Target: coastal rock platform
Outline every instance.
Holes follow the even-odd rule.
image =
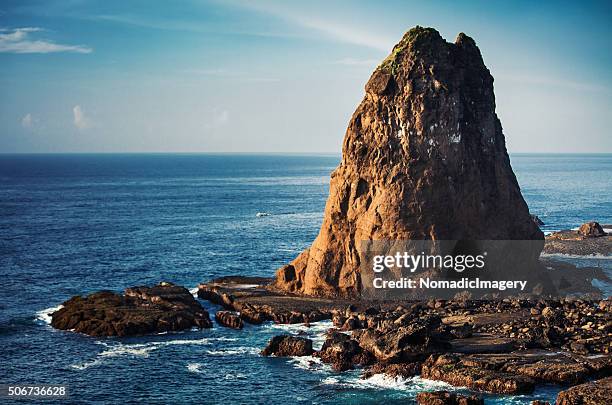
[[[606,225],[600,226],[596,222],[583,224],[578,230],[564,230],[550,234],[546,238],[543,254],[558,254],[588,256],[608,256],[612,255],[612,235],[608,233],[601,233],[606,229],[612,229],[612,225]],[[585,225],[596,224],[598,227],[592,226],[587,234]],[[582,233],[579,229],[583,229]]]
[[[93,336],[130,336],[164,332],[185,330],[193,328],[210,328],[212,324],[208,313],[186,288],[168,283],[162,283],[152,287],[137,287],[127,288],[123,295],[108,291],[100,291],[84,297],[76,296],[63,303],[62,308],[52,314],[51,324],[54,328],[73,331]]]

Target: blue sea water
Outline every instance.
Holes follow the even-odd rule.
[[[0,291],[0,384],[67,384],[71,395],[68,402],[83,403],[407,403],[422,389],[449,388],[444,384],[419,379],[393,380],[379,376],[360,381],[357,371],[336,374],[312,358],[294,359],[263,358],[257,354],[271,336],[285,330],[305,330],[319,345],[329,322],[316,323],[313,327],[272,325],[249,326],[239,332],[225,328],[123,339],[98,339],[53,329],[48,325],[50,309],[72,296],[102,289],[122,290],[129,286],[171,281],[193,289],[201,281],[229,274],[268,276],[310,244],[318,232],[328,191],[329,174],[339,162],[339,156],[221,155],[158,154],[136,155],[0,155],[0,265],[2,280]],[[576,227],[587,219],[612,224],[612,155],[514,155],[510,158],[530,210],[545,222],[544,231]],[[559,388],[544,386],[529,396],[508,397],[486,396],[487,403],[527,403],[534,398],[553,400]],[[216,309],[207,302],[202,303],[212,312]],[[257,216],[261,211],[272,215]]]

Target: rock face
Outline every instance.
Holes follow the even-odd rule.
[[[556,402],[557,405],[596,405],[609,404],[612,398],[612,377],[608,377],[603,379],[575,386],[559,393]]]
[[[123,296],[110,291],[101,291],[85,297],[76,296],[63,303],[63,307],[52,314],[52,326],[58,329],[71,330],[93,336],[128,336],[190,329],[194,327],[203,328],[210,328],[212,324],[208,313],[193,297],[186,288],[167,283],[152,287],[135,287],[126,289]]]
[[[294,261],[278,270],[274,288],[307,295],[355,297],[361,295],[362,283],[359,266],[362,259],[358,247],[362,240],[543,240],[543,234],[532,220],[511,167],[500,122],[495,112],[493,80],[473,39],[461,32],[454,43],[446,42],[435,29],[417,27],[407,32],[391,53],[374,72],[365,87],[366,95],[351,118],[344,140],[342,161],[331,176],[329,196],[321,229],[311,247],[300,254]],[[537,259],[540,248],[531,254]]]
[[[581,225],[578,230],[578,233],[583,236],[590,237],[596,237],[605,236],[606,233],[598,222],[589,222]]]
[[[270,356],[272,355],[280,357],[295,356],[308,356],[313,354],[312,341],[309,339],[287,335],[280,335],[272,338],[266,347],[262,350],[261,354],[264,356]]]
[[[244,325],[243,321],[238,314],[230,311],[217,311],[215,315],[215,319],[220,325],[231,328],[236,329],[242,329]]]
[[[466,396],[446,391],[435,391],[433,392],[422,392],[417,395],[417,403],[420,405],[484,405],[484,400],[481,398],[475,395]]]

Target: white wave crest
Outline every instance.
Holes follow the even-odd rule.
[[[189,372],[198,373],[202,373],[201,368],[203,365],[200,363],[190,363],[186,365],[187,369]]]
[[[142,343],[126,344],[119,342],[112,342],[96,341],[95,343],[107,348],[97,354],[94,360],[80,364],[71,365],[72,368],[82,370],[102,363],[104,359],[113,358],[124,356],[139,357],[147,358],[151,352],[167,346],[184,345],[209,345],[216,341],[235,341],[235,338],[230,338],[221,337],[217,338],[183,339]]]
[[[295,368],[306,370],[313,372],[323,372],[330,371],[331,367],[323,363],[320,358],[312,356],[301,356],[297,357],[291,357],[289,361]]]
[[[331,320],[322,320],[324,321],[314,322],[308,326],[302,323],[296,324],[278,324],[270,323],[265,325],[264,327],[270,329],[283,331],[295,335],[302,335],[312,340],[313,342],[313,348],[316,350],[320,350],[326,339],[326,332],[334,326]]]
[[[231,348],[215,350],[206,350],[207,354],[215,356],[228,356],[233,355],[248,354],[257,355],[261,352],[258,348],[252,347],[234,347],[236,348]]]
[[[35,317],[36,320],[47,324],[51,324],[52,319],[51,315],[55,312],[64,307],[62,306],[64,305],[58,305],[58,306],[45,309],[36,312]]]
[[[599,259],[608,260],[612,259],[612,255],[605,255],[600,253],[588,255],[564,254],[566,253],[542,253],[540,257],[559,257],[571,259],[594,259],[601,260]]]
[[[192,295],[193,297],[197,299],[198,297],[197,292],[198,294],[198,287],[194,287],[194,288],[189,289],[189,291]]]
[[[424,379],[420,377],[405,378],[388,376],[384,374],[376,374],[366,379],[362,379],[358,377],[349,378],[344,380],[337,377],[329,377],[322,380],[321,384],[328,385],[335,385],[348,388],[357,389],[373,389],[396,390],[412,392],[416,392],[436,390],[442,389],[447,390],[454,391],[462,389],[443,382]]]

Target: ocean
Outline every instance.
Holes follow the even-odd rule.
[[[319,322],[309,328],[299,325],[246,326],[241,332],[224,328],[123,339],[100,339],[52,329],[49,325],[49,312],[71,296],[106,289],[121,291],[126,287],[169,281],[194,289],[199,282],[226,275],[272,276],[277,268],[291,260],[314,240],[322,221],[330,173],[339,162],[340,156],[188,154],[73,154],[64,155],[0,155],[0,266],[3,284],[0,293],[0,384],[66,384],[69,388],[69,403],[332,403],[405,403],[423,389],[450,389],[446,384],[419,379],[400,380],[377,376],[360,381],[358,371],[335,373],[314,358],[285,359],[260,357],[258,353],[271,336],[289,330],[305,330],[320,345],[329,322]],[[573,228],[588,220],[612,224],[612,155],[552,155],[512,154],[512,165],[530,210],[544,221],[543,231]],[[528,403],[535,398],[553,401],[559,387],[542,386],[533,395],[512,397],[486,396],[487,403]],[[575,259],[594,265],[609,259]],[[202,302],[213,316],[215,306]]]

